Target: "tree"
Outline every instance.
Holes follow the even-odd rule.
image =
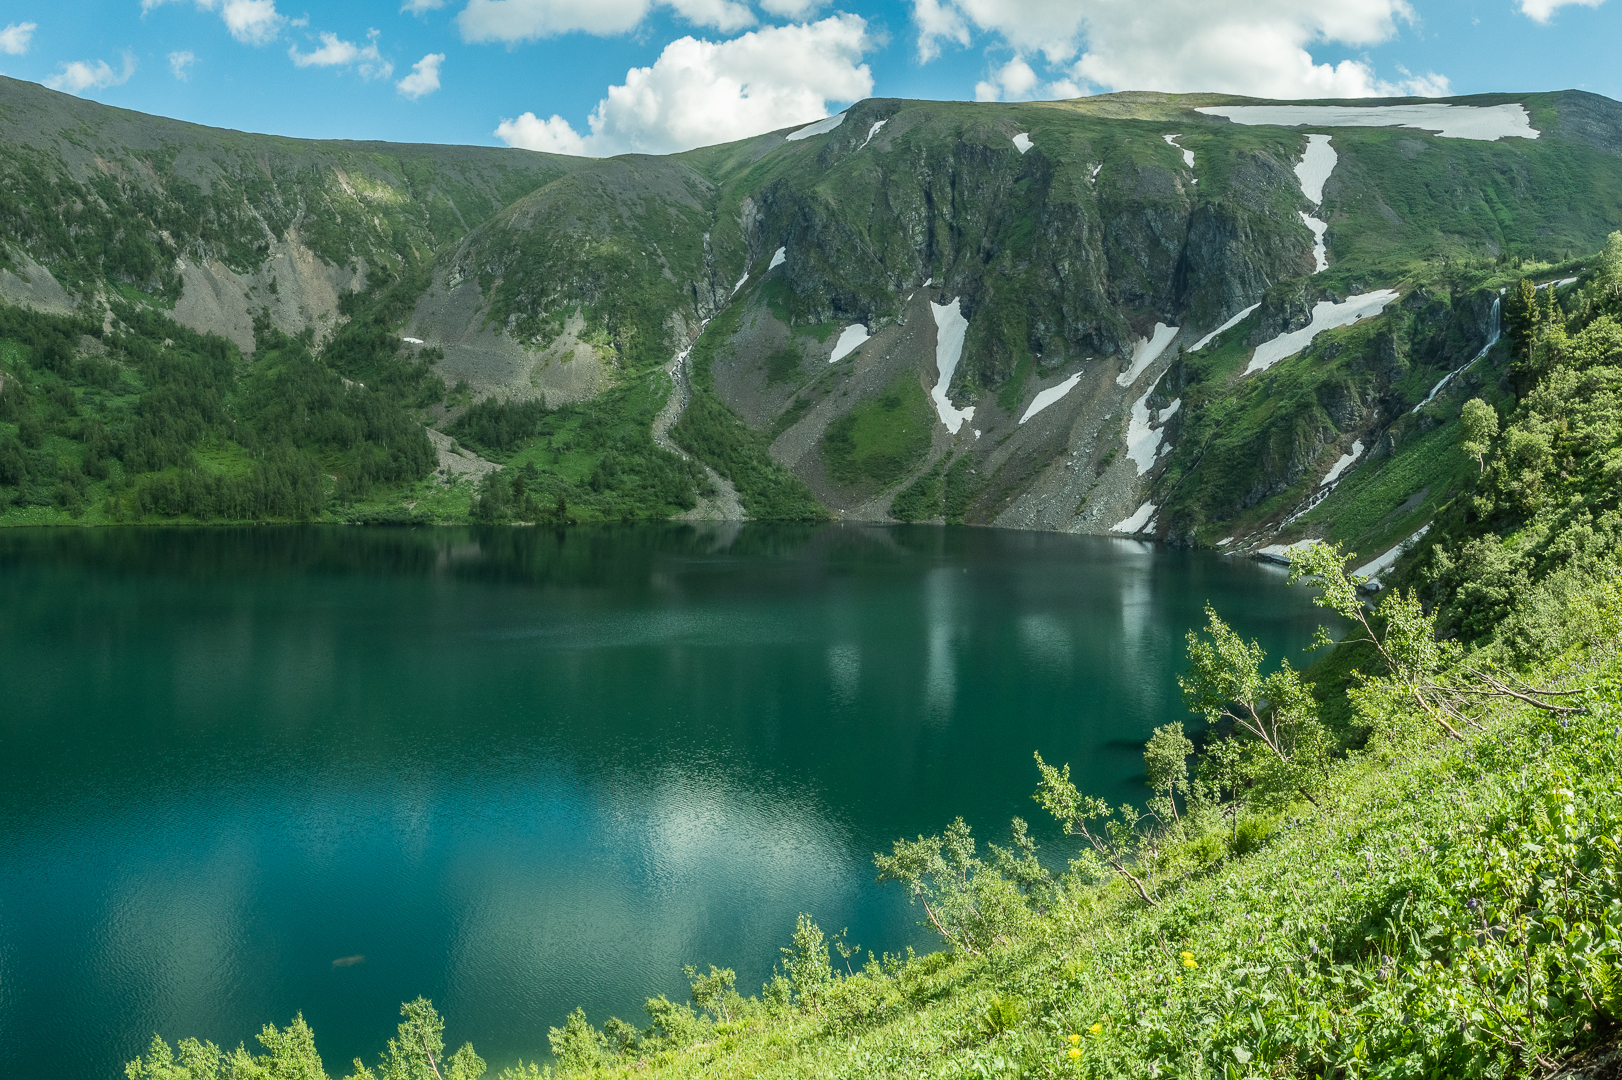
[[[816,1008],[823,989],[834,979],[826,940],[822,931],[810,915],[802,913],[797,916],[796,927],[791,938],[792,946],[781,949],[784,967],[803,1008]]]
[[[941,835],[894,841],[892,855],[874,854],[879,883],[894,881],[905,886],[912,901],[921,903],[931,926],[953,947],[978,956],[999,942],[1005,941],[1028,922],[1031,910],[1020,888],[1028,886],[1039,903],[1043,894],[1040,866],[1034,866],[1034,846],[1024,834],[1024,823],[1016,819],[1013,851],[1001,851],[993,846],[994,860],[1014,874],[1014,881],[976,857],[974,837],[962,818],[956,818]]]
[[[1249,779],[1265,781],[1270,790],[1292,790],[1315,802],[1315,780],[1328,772],[1329,740],[1317,715],[1316,704],[1309,690],[1286,660],[1277,671],[1264,677],[1259,673],[1266,654],[1255,640],[1247,644],[1207,605],[1207,639],[1191,630],[1186,637],[1191,670],[1179,679],[1187,704],[1214,726],[1227,721],[1253,745],[1261,747],[1267,759],[1254,765]]]
[[[128,1063],[125,1070],[128,1080],[328,1080],[314,1042],[313,1032],[300,1014],[283,1030],[267,1024],[256,1038],[268,1053],[254,1056],[241,1046],[228,1054],[212,1043],[187,1038],[173,1051],[160,1036],[154,1035],[146,1055]]]
[[[1427,616],[1413,591],[1393,590],[1382,599],[1372,618],[1356,589],[1363,581],[1348,572],[1345,566],[1351,555],[1342,553],[1339,546],[1319,542],[1297,553],[1291,565],[1290,582],[1309,579],[1321,590],[1313,603],[1336,612],[1359,628],[1362,636],[1345,638],[1342,644],[1361,643],[1372,644],[1386,671],[1379,675],[1353,674],[1361,680],[1361,700],[1367,704],[1382,698],[1412,701],[1452,738],[1463,740],[1453,722],[1460,719],[1447,688],[1436,683],[1446,662],[1457,652],[1457,645],[1436,642],[1433,616]],[[1319,627],[1316,645],[1333,645],[1325,628]]]
[[[1058,770],[1045,763],[1038,752],[1035,757],[1041,776],[1039,787],[1033,796],[1064,828],[1067,835],[1080,836],[1089,843],[1081,861],[1101,864],[1131,884],[1141,899],[1153,907],[1160,901],[1153,886],[1151,861],[1141,857],[1152,852],[1152,839],[1140,829],[1146,815],[1139,814],[1129,804],[1113,810],[1104,799],[1081,794],[1071,781],[1068,763]]]
[[[1492,406],[1479,398],[1473,398],[1465,402],[1461,410],[1461,450],[1478,460],[1479,472],[1485,471],[1485,455],[1492,449],[1492,441],[1498,436],[1499,424],[1497,413]]]
[[[1194,753],[1194,745],[1187,737],[1180,721],[1155,729],[1145,749],[1144,758],[1147,785],[1166,803],[1164,809],[1169,810],[1173,823],[1180,823],[1181,819],[1176,802],[1176,794],[1181,791],[1186,792],[1188,776],[1187,758]],[[1154,811],[1158,808],[1152,805],[1150,810]]]
[[[1614,301],[1622,296],[1622,231],[1612,231],[1601,254],[1597,285],[1602,295]]]
[[[708,975],[700,974],[694,965],[686,965],[682,970],[690,982],[692,1002],[719,1021],[726,1021],[740,999],[735,990],[736,976],[734,969],[719,969],[711,963]]]
[[[398,1037],[390,1039],[376,1070],[365,1066],[358,1058],[353,1062],[354,1072],[347,1080],[478,1080],[486,1072],[485,1063],[474,1052],[471,1044],[465,1044],[448,1059],[444,1057],[443,1021],[428,999],[421,997],[401,1005],[402,1022],[398,1027]]]
[[[553,1054],[560,1068],[567,1070],[583,1070],[597,1063],[603,1056],[607,1048],[607,1038],[589,1022],[582,1008],[577,1007],[566,1019],[563,1028],[549,1027],[548,1041]]]

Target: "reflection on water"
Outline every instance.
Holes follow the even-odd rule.
[[[1011,815],[1031,815],[1032,751],[1073,766],[1080,784],[1115,801],[1141,797],[1139,745],[1152,728],[1182,715],[1175,682],[1183,635],[1207,600],[1274,653],[1306,644],[1318,614],[1303,594],[1256,565],[1127,542],[966,529],[749,526],[704,528],[103,530],[0,533],[0,1076],[115,1076],[156,1030],[233,1045],[301,1010],[314,1027],[329,1068],[381,1048],[402,1000],[426,993],[447,1013],[451,1042],[469,1039],[496,1066],[544,1051],[546,1030],[575,1006],[637,1020],[644,996],[686,993],[678,968],[689,961],[734,966],[746,991],[764,981],[800,910],[878,950],[929,944],[901,895],[874,886],[871,852],[964,814],[983,839],[1000,840]],[[1062,864],[1064,840],[1035,820],[1033,831]]]

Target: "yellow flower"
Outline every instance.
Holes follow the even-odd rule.
[[[1183,960],[1184,968],[1193,969],[1198,966],[1196,961],[1192,957],[1185,954]]]
[[[1068,1050],[1068,1057],[1073,1060],[1081,1059],[1082,1053],[1079,1049],[1073,1047]]]
[[[1096,1022],[1089,1028],[1089,1032],[1096,1035],[1101,1031],[1102,1027],[1101,1022]]]
[[[1174,976],[1174,982],[1179,983],[1182,981],[1182,977],[1179,975]]]
[[[1079,1043],[1081,1039],[1081,1034],[1073,1033],[1068,1036],[1068,1040],[1071,1044],[1075,1044]]]
[[[1179,954],[1182,958],[1187,959],[1191,959],[1193,956],[1192,952],[1185,950]]]

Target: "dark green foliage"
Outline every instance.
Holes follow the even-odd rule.
[[[544,399],[515,401],[487,398],[473,406],[445,430],[487,456],[508,454],[536,436],[547,411]]]
[[[802,365],[804,355],[797,346],[790,344],[769,354],[764,361],[768,384],[783,382],[800,382],[804,376]]]
[[[972,455],[964,454],[947,468],[947,458],[940,459],[933,467],[900,492],[892,501],[890,512],[897,520],[910,522],[931,520],[939,516],[949,524],[960,524],[984,486],[974,470]]]
[[[188,517],[198,520],[306,520],[317,516],[325,506],[326,498],[320,465],[310,454],[286,445],[272,448],[254,462],[247,476],[222,475],[195,469],[172,470],[139,477],[132,490],[113,499],[115,518]]]
[[[1489,638],[1532,593],[1532,586],[1568,569],[1589,575],[1608,562],[1622,543],[1622,327],[1622,301],[1601,291],[1584,288],[1571,298],[1578,313],[1568,318],[1554,299],[1533,302],[1526,324],[1517,329],[1529,354],[1523,369],[1535,380],[1497,434],[1478,429],[1482,467],[1469,495],[1459,500],[1438,531],[1430,566],[1423,572],[1443,613],[1443,625],[1469,642]],[[1511,646],[1524,652],[1527,642]]]
[[[701,467],[657,446],[652,439],[651,424],[664,401],[664,393],[654,380],[646,378],[622,384],[588,401],[566,405],[542,414],[535,405],[519,406],[539,413],[529,444],[506,454],[509,470],[519,468],[525,486],[505,513],[518,515],[517,520],[623,521],[665,518],[696,505],[695,491],[705,482]]]

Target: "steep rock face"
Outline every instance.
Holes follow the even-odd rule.
[[[1181,157],[1152,127],[1072,114],[1046,114],[1023,155],[1011,141],[1022,126],[999,116],[958,115],[913,103],[871,102],[857,106],[814,154],[793,146],[780,152],[812,159],[808,168],[790,168],[745,196],[751,259],[784,248],[788,309],[796,322],[881,322],[895,318],[906,294],[929,279],[960,301],[971,328],[954,394],[961,397],[1001,386],[1026,358],[1044,372],[1090,355],[1124,355],[1155,321],[1214,323],[1256,299],[1272,282],[1311,267],[1310,236],[1293,213],[1302,200],[1289,166],[1300,139],[1280,132],[1270,146],[1248,147],[1238,155],[1215,141],[1201,150],[1226,162],[1199,191]]]

